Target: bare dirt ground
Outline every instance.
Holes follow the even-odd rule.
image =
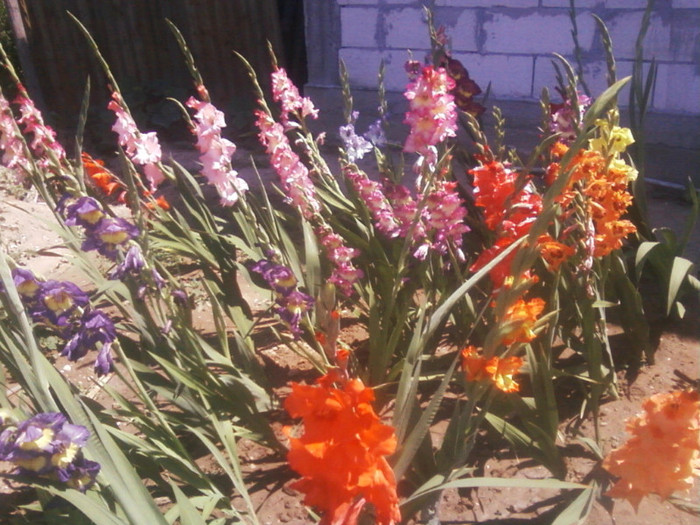
[[[626,439],[624,428],[625,419],[639,412],[642,399],[655,393],[688,387],[687,379],[698,380],[700,345],[700,313],[697,302],[691,302],[684,320],[661,325],[655,364],[643,366],[638,376],[632,380],[620,374],[620,398],[604,404],[601,416],[602,446],[606,451],[622,444]],[[86,280],[68,260],[69,254],[52,228],[52,214],[42,202],[19,200],[6,194],[0,194],[0,248],[20,263],[45,278],[75,281],[78,285],[87,285]],[[549,523],[547,500],[557,492],[529,489],[479,489],[472,491],[445,491],[437,509],[441,524],[491,523],[489,524]],[[258,505],[261,523],[303,524],[309,522],[308,514],[301,503],[299,495],[286,488],[289,479],[281,476],[282,464],[265,462],[266,450],[245,442],[241,447],[244,468],[264,480],[259,490],[252,495]],[[644,500],[637,512],[626,502],[616,502],[611,514],[598,503],[585,523],[591,525],[651,525],[666,524],[687,525],[699,523],[697,517],[680,510],[669,502],[651,496]],[[505,477],[548,478],[550,474],[542,467],[524,463],[504,449],[492,448],[486,449],[480,465],[484,476]],[[665,194],[656,199],[652,190],[650,197],[650,219],[654,227],[667,226],[680,233],[690,206],[677,196]],[[266,365],[273,368],[280,384],[304,376],[306,366],[296,356],[272,345],[261,350],[261,358]],[[95,396],[99,394],[99,388],[89,363],[69,363],[58,361],[59,368],[88,394]],[[570,481],[582,481],[596,463],[585,454],[572,454],[569,460]],[[697,263],[700,259],[700,230],[692,237],[687,257]],[[207,312],[195,312],[203,327],[207,326]],[[696,504],[700,503],[700,492],[696,491],[688,497]],[[178,160],[186,164],[192,161],[191,155],[180,154]],[[243,172],[253,178],[252,168],[249,163]],[[566,443],[575,449],[576,443]],[[3,507],[0,503],[0,523]],[[590,424],[584,431],[591,432]],[[0,489],[0,500],[4,497]]]

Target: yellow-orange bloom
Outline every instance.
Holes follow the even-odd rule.
[[[373,389],[365,387],[361,381],[344,379],[338,371],[332,371],[319,379],[314,386],[292,383],[292,392],[285,401],[285,408],[292,417],[302,417],[305,431],[301,437],[290,437],[290,448],[287,459],[290,467],[303,477],[291,486],[305,494],[304,502],[323,511],[322,525],[354,524],[365,501],[374,506],[376,524],[391,525],[401,520],[394,474],[385,458],[395,451],[397,442],[393,427],[381,423],[371,404],[374,399]],[[333,387],[334,382],[340,384],[341,388]]]
[[[611,497],[628,499],[636,509],[643,497],[653,492],[665,498],[675,491],[685,491],[691,489],[700,463],[700,396],[697,391],[681,391],[653,395],[643,402],[643,412],[627,421],[626,430],[632,437],[621,447],[612,451],[604,460],[603,467],[612,474],[620,478],[606,495]]]
[[[558,242],[548,235],[543,235],[538,238],[538,246],[540,250],[540,254],[551,271],[556,272],[561,265],[563,263],[575,254],[575,248],[571,246]]]
[[[515,392],[519,391],[519,384],[514,380],[513,376],[518,373],[523,364],[523,360],[519,357],[513,356],[502,358],[495,356],[489,359],[482,356],[474,346],[468,346],[462,350],[461,354],[462,360],[462,367],[468,381],[478,381],[486,379],[492,381],[497,388],[506,393]]]
[[[513,305],[509,307],[503,321],[512,327],[503,337],[503,343],[509,345],[518,342],[526,343],[535,339],[536,334],[532,331],[538,317],[544,309],[545,305],[545,301],[540,298],[535,298],[527,302],[522,299],[518,299]]]

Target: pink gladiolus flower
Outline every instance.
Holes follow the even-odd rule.
[[[25,152],[23,142],[9,104],[9,103],[0,92],[0,147],[3,151],[2,160],[2,164],[9,168],[13,168],[17,167],[28,170],[30,164]]]
[[[238,177],[238,173],[233,169],[231,159],[236,150],[235,144],[221,136],[221,131],[225,126],[224,114],[209,102],[204,102],[191,97],[185,104],[196,111],[194,131],[197,137],[197,149],[201,152],[202,173],[207,179],[209,183],[215,186],[221,198],[221,204],[227,207],[236,203],[240,193],[249,190],[246,182]]]
[[[162,158],[161,148],[155,132],[140,133],[132,117],[126,109],[121,95],[116,92],[112,92],[112,98],[107,107],[114,113],[117,119],[111,129],[119,136],[119,145],[123,147],[127,155],[136,164],[143,166],[144,172],[151,188],[155,188],[163,182],[165,177],[159,165]]]
[[[18,124],[22,125],[25,133],[30,133],[34,136],[29,145],[36,156],[39,157],[38,163],[42,168],[47,169],[51,166],[52,161],[47,155],[50,151],[57,162],[64,162],[66,158],[65,149],[56,141],[55,132],[51,127],[45,124],[41,113],[35,106],[22,85],[18,85],[20,95],[15,100],[15,104],[19,105],[19,109],[21,116],[17,120]]]
[[[320,204],[316,197],[315,188],[309,176],[308,170],[300,160],[297,154],[292,150],[282,125],[276,122],[265,111],[257,110],[255,114],[257,118],[255,123],[260,131],[258,136],[261,143],[266,149],[272,165],[278,173],[283,188],[290,203],[297,207],[304,217],[308,220],[320,212],[321,208]]]
[[[427,66],[422,69],[420,76],[414,81],[408,84],[405,96],[409,101],[409,110],[406,114],[404,122],[411,127],[410,133],[405,142],[404,151],[417,153],[423,157],[429,165],[433,165],[437,159],[437,155],[434,146],[449,137],[455,136],[457,116],[454,98],[449,92],[455,87],[455,82],[443,68],[436,69],[431,66]]]
[[[352,285],[364,276],[362,271],[354,266],[351,259],[359,255],[359,251],[355,249],[346,246],[343,239],[326,224],[322,224],[315,229],[316,234],[319,239],[322,246],[327,257],[334,266],[332,274],[328,281],[335,285],[347,295],[352,295]]]
[[[458,257],[463,260],[463,255],[461,251],[462,235],[470,230],[464,222],[467,212],[460,197],[456,191],[457,182],[439,182],[427,198],[426,208],[424,212],[426,228],[432,238],[431,248],[444,255],[448,254],[448,248],[450,244],[456,248]]]
[[[390,238],[395,238],[399,236],[400,232],[400,226],[398,221],[394,215],[394,211],[391,204],[384,193],[381,184],[375,181],[370,180],[364,172],[348,167],[345,171],[345,175],[351,182],[355,190],[360,196],[367,206],[375,223],[376,228]]]
[[[286,130],[290,127],[289,120],[289,114],[297,114],[302,118],[310,117],[317,118],[318,114],[318,110],[314,107],[313,102],[307,97],[302,98],[297,88],[288,77],[284,68],[279,68],[271,73],[273,100],[281,105],[282,111],[280,119]]]

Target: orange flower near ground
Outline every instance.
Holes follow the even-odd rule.
[[[375,523],[381,525],[391,525],[401,520],[394,474],[385,457],[395,452],[397,442],[393,427],[382,423],[372,407],[374,392],[357,379],[346,380],[336,369],[317,380],[316,385],[291,384],[292,392],[283,404],[290,416],[303,419],[304,433],[299,437],[290,437],[290,448],[287,458],[290,467],[303,477],[291,486],[305,494],[304,502],[323,511],[322,525],[352,525],[356,523],[361,509],[367,502],[374,507]],[[335,388],[334,383],[340,384],[340,388]]]
[[[462,360],[462,367],[468,381],[479,381],[485,379],[492,381],[497,388],[506,393],[515,392],[519,391],[519,384],[514,380],[513,376],[518,373],[523,364],[523,360],[519,357],[513,356],[502,358],[495,356],[489,359],[482,356],[474,346],[468,346],[462,350],[461,354]]]
[[[700,396],[697,391],[680,391],[669,393],[656,394],[645,400],[642,406],[643,412],[627,421],[626,430],[632,437],[621,447],[612,451],[603,462],[603,467],[619,479],[607,493],[609,497],[626,499],[637,509],[642,498],[653,492],[665,499],[676,491],[686,491],[692,488],[700,467]]]
[[[535,339],[536,335],[532,330],[536,322],[538,317],[544,309],[545,305],[545,301],[540,298],[535,298],[527,302],[522,299],[518,299],[513,305],[508,308],[503,322],[508,324],[513,327],[504,335],[503,343],[509,345],[518,342],[526,343]]]

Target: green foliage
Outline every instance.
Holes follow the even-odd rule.
[[[512,486],[560,490],[561,512],[553,523],[582,521],[601,490],[597,479],[585,484],[566,482],[565,445],[590,415],[595,423],[594,449],[600,437],[597,418],[602,401],[617,394],[616,367],[607,334],[608,312],[618,314],[635,347],[628,360],[636,364],[653,357],[638,284],[647,266],[664,275],[668,313],[691,276],[691,264],[681,257],[698,209],[680,240],[663,231],[638,246],[632,274],[621,246],[599,249],[595,200],[579,171],[588,153],[601,161],[600,171],[626,165],[616,145],[618,125],[617,97],[629,78],[616,80],[610,36],[603,30],[611,84],[585,111],[577,93],[580,73],[559,55],[554,63],[560,87],[572,110],[571,137],[559,156],[549,152],[564,133],[546,136],[525,163],[505,147],[505,116],[496,108],[496,139],[490,147],[475,115],[460,114],[482,166],[507,171],[511,188],[496,212],[502,214],[495,225],[487,205],[462,190],[455,210],[470,207],[469,226],[440,246],[440,212],[457,193],[452,155],[470,158],[455,141],[441,140],[413,166],[419,182],[409,191],[404,159],[392,145],[370,144],[377,165],[370,178],[348,145],[340,150],[338,175],[307,124],[303,104],[292,111],[266,99],[252,69],[247,66],[258,97],[257,118],[268,119],[279,132],[274,148],[287,148],[281,160],[270,147],[271,165],[298,177],[292,184],[237,191],[233,205],[215,206],[201,177],[177,163],[154,162],[178,202],[169,210],[159,208],[139,175],[139,162],[127,143],[119,153],[126,206],[120,210],[141,233],[127,242],[144,257],[138,275],[110,279],[110,270],[128,258],[122,249],[111,263],[86,254],[82,229],[68,222],[58,203],[92,196],[107,216],[116,216],[111,201],[97,191],[79,160],[88,107],[83,105],[76,160],[34,151],[23,138],[22,149],[30,157],[25,174],[56,217],[58,231],[89,284],[91,304],[108,305],[117,320],[116,372],[127,391],[103,386],[109,401],[102,405],[81,395],[46,359],[51,347],[25,310],[11,274],[14,262],[0,257],[3,309],[0,321],[0,362],[23,391],[20,405],[0,396],[1,407],[24,412],[60,411],[92,433],[85,453],[102,466],[97,488],[84,493],[49,483],[34,482],[40,509],[47,497],[61,497],[89,521],[100,524],[141,523],[259,523],[252,492],[255,482],[241,463],[240,444],[253,441],[278,462],[288,446],[280,434],[282,400],[259,356],[261,338],[287,348],[311,364],[314,373],[359,378],[377,393],[377,411],[390,419],[398,446],[389,463],[401,485],[404,516],[432,507],[445,489]],[[547,467],[553,479],[533,480],[475,477],[475,439],[486,432],[509,441],[514,451]],[[401,185],[412,200],[401,232],[387,235],[359,179],[391,204],[390,192]],[[316,300],[312,309],[280,304],[283,294],[252,265],[261,261],[287,268],[286,282]],[[572,435],[564,435],[556,390],[565,385],[582,393]],[[208,333],[194,322],[192,304],[183,299],[183,265],[196,276],[187,281],[212,322]],[[170,23],[202,103],[208,102],[206,89],[182,34]],[[195,127],[181,95],[172,92],[167,116]],[[554,264],[543,255],[542,237],[558,240],[571,254]],[[120,88],[89,33],[76,19],[119,101]],[[355,126],[348,72],[341,66],[346,125]],[[436,61],[450,56],[430,17],[431,40]],[[309,173],[316,208],[293,192],[306,183],[300,173]],[[242,287],[277,302],[267,309],[256,308]],[[346,322],[363,330],[353,348],[344,339]],[[542,310],[518,317],[516,308],[528,308],[525,297],[538,300]],[[548,133],[549,101],[546,91],[543,98],[543,131]],[[531,172],[557,171],[554,180],[533,180]],[[380,125],[384,125],[387,105],[380,87]],[[344,262],[349,284],[338,278],[339,258]],[[432,431],[440,420],[448,421],[439,440]],[[644,109],[650,82],[636,97]],[[528,197],[542,206],[529,216]],[[514,374],[529,390],[519,394]],[[511,372],[498,367],[518,363]]]

